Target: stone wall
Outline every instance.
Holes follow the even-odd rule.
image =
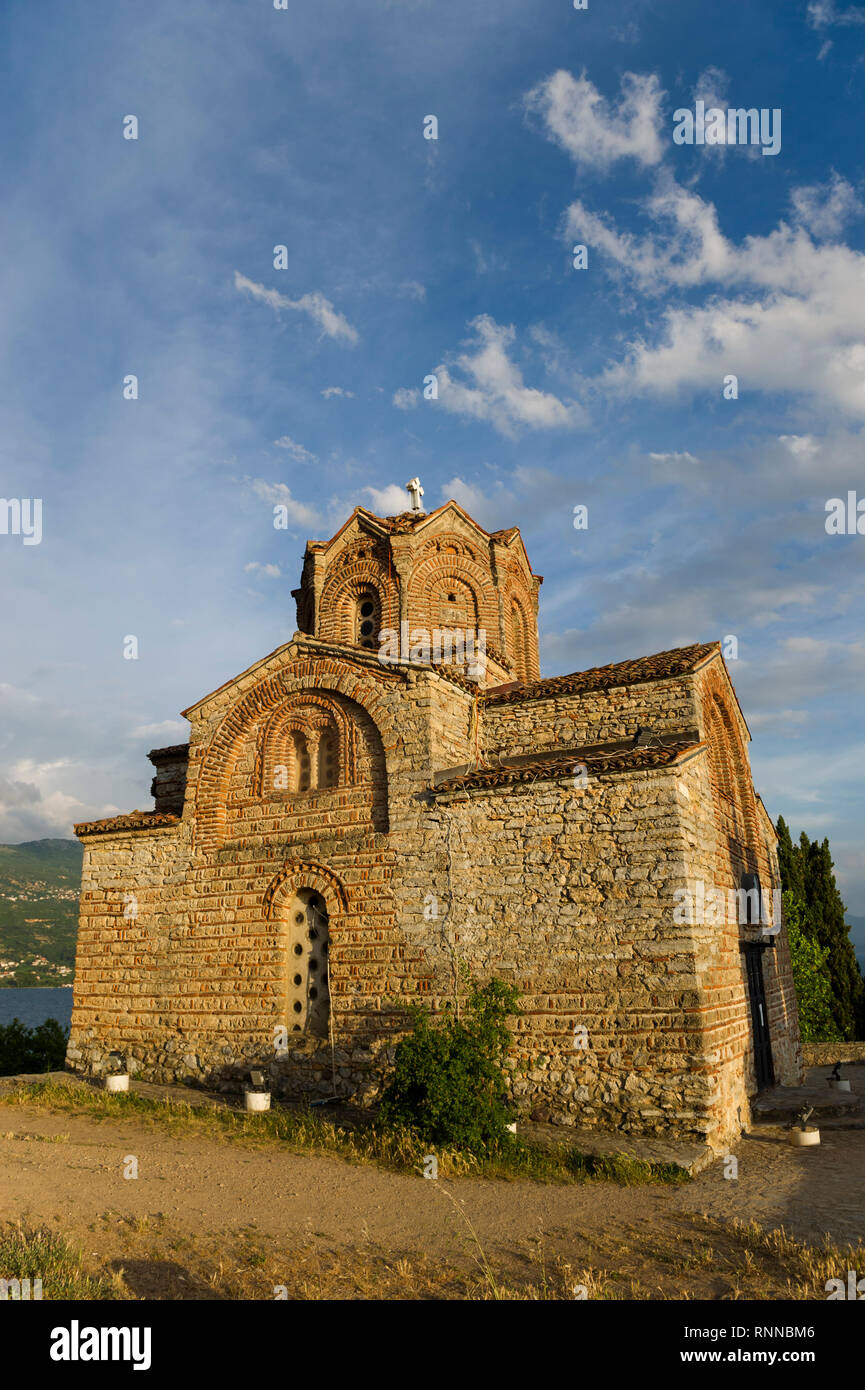
[[[738,928],[680,919],[676,904],[700,876],[710,883],[739,863],[717,795],[719,755],[697,745],[707,690],[699,673],[599,691],[499,703],[436,670],[381,666],[374,654],[300,637],[186,711],[191,727],[182,817],[159,811],[78,828],[85,854],[69,1065],[99,1073],[110,1050],[128,1054],[132,1069],[152,1079],[239,1088],[251,1064],[267,1067],[275,1093],[374,1097],[411,1004],[423,999],[439,1010],[452,998],[458,963],[514,982],[523,998],[512,1060],[513,1095],[522,1113],[564,1123],[703,1138],[720,1148],[747,1120],[750,1032]],[[578,785],[570,767],[527,772],[497,786],[433,787],[435,772],[511,754],[623,739],[643,727],[684,736],[653,766],[628,759]],[[289,1010],[290,930],[299,902],[310,892],[320,895],[328,920],[332,1040],[293,1032]],[[338,723],[342,765],[338,785],[292,794],[270,783],[285,732],[309,716]],[[794,1079],[799,1062],[784,934],[767,967],[767,995],[782,1077]],[[777,865],[758,811],[745,813],[746,791],[734,806],[769,886]]]
[[[805,1067],[830,1067],[839,1061],[845,1064],[865,1064],[865,1041],[855,1042],[807,1043],[802,1046]]]

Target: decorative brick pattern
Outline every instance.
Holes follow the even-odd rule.
[[[114,1049],[143,1077],[238,1088],[252,1064],[266,1068],[277,1094],[375,1097],[412,1003],[422,999],[438,1010],[451,1001],[460,960],[484,979],[495,973],[519,987],[526,1012],[516,1021],[510,1086],[519,1110],[542,1121],[700,1138],[722,1147],[747,1123],[756,1081],[743,947],[755,937],[750,925],[681,915],[677,908],[700,884],[736,893],[743,872],[757,872],[766,894],[779,885],[774,830],[750,782],[745,725],[717,644],[703,644],[552,680],[537,681],[536,586],[516,529],[489,536],[452,506],[423,517],[376,518],[358,511],[332,542],[308,547],[298,606],[321,635],[300,635],[189,708],[190,744],[155,752],[157,809],[76,826],[85,849],[69,1066],[99,1072]],[[344,636],[345,575],[388,558],[395,590],[382,587],[382,603],[428,604],[436,574],[466,604],[456,580],[474,585],[479,619],[492,620],[522,682],[484,691],[452,667],[385,665]],[[776,1080],[793,1084],[801,1078],[801,1052],[785,933],[762,955]],[[292,964],[304,911],[317,902],[326,914],[328,983],[301,1017],[316,1025],[296,1032],[292,1011],[322,960],[311,950],[308,974]],[[329,738],[324,774],[303,784],[292,762],[300,736],[308,763]],[[509,626],[515,597],[522,604],[517,627]],[[528,642],[528,655],[507,650],[516,640]]]

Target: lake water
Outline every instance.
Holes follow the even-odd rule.
[[[53,1017],[65,1028],[69,1028],[73,998],[73,988],[46,988],[0,988],[0,1026],[8,1024],[16,1017],[28,1027],[34,1027]]]

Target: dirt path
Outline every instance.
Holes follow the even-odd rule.
[[[448,1260],[464,1258],[473,1240],[448,1193],[457,1200],[490,1257],[524,1263],[530,1243],[540,1235],[549,1249],[568,1259],[584,1259],[587,1251],[616,1249],[630,1233],[684,1230],[695,1215],[784,1227],[797,1237],[818,1244],[827,1233],[838,1243],[857,1242],[865,1230],[865,1130],[824,1131],[824,1142],[817,1150],[793,1150],[778,1130],[743,1139],[737,1149],[738,1178],[726,1178],[720,1161],[685,1186],[620,1186],[603,1180],[568,1186],[484,1180],[429,1181],[331,1157],[303,1156],[268,1148],[252,1149],[202,1136],[171,1137],[137,1117],[117,1121],[16,1106],[0,1108],[0,1218],[45,1223],[111,1254],[104,1232],[114,1220],[133,1224],[145,1217],[167,1230],[214,1237],[247,1228],[289,1250],[317,1240],[332,1251],[370,1245],[394,1253],[413,1252]],[[138,1160],[138,1178],[122,1176],[129,1155]]]

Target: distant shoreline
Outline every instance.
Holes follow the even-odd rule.
[[[0,981],[0,989],[73,989],[73,982],[66,983],[31,985],[20,985],[14,982]]]

